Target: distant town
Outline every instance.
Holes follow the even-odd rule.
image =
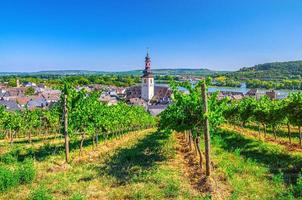
[[[167,108],[171,101],[172,90],[168,85],[156,84],[154,80],[154,75],[151,69],[151,58],[148,52],[145,58],[145,67],[141,76],[141,84],[128,87],[118,87],[113,85],[91,84],[76,87],[76,91],[84,90],[88,92],[97,91],[101,92],[99,100],[109,105],[115,105],[120,101],[124,101],[131,105],[135,105],[142,106],[153,115],[157,115]],[[7,83],[0,83],[0,105],[3,105],[7,109],[13,111],[22,110],[26,108],[31,109],[39,108],[46,109],[59,102],[61,94],[60,90],[50,88],[43,84],[37,84],[33,82],[20,82],[18,78],[16,81],[16,87],[9,87]],[[257,89],[251,89],[245,93],[244,92],[230,91],[225,90],[219,92],[218,99],[229,98],[232,100],[239,100],[247,96],[259,99],[261,96],[266,95],[271,99],[283,98],[274,90],[261,91]],[[188,81],[195,82],[201,79],[200,77],[188,76],[179,76],[178,81]]]

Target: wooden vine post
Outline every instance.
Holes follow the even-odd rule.
[[[299,136],[299,143],[302,148],[302,138],[301,127],[299,124],[298,128]]]
[[[67,99],[67,95],[65,90],[64,99],[64,105],[63,112],[64,116],[63,114],[64,122],[64,131],[65,147],[65,157],[66,163],[69,163],[69,143],[68,126],[68,116]]]
[[[207,99],[206,84],[204,79],[201,85],[201,89],[203,105],[204,121],[204,132],[205,150],[206,170],[206,176],[209,177],[211,173],[210,164],[210,137],[209,128],[208,111],[208,104]]]

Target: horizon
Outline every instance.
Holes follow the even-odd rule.
[[[84,71],[93,72],[116,73],[124,72],[137,71],[142,71],[144,70],[143,67],[138,67],[140,68],[135,68],[124,70],[123,69],[119,71],[111,70],[99,70],[79,69],[56,69],[50,70],[46,69],[37,71],[0,71],[0,73],[35,73],[50,72],[69,71]],[[176,67],[175,68],[167,67],[155,68],[151,67],[151,69],[156,70],[208,70],[216,72],[234,72],[238,71],[243,68],[243,67],[233,70],[215,70],[208,68],[204,68]],[[253,67],[259,64],[277,63],[290,62],[297,62],[302,61],[302,60],[290,60],[286,61],[275,61],[263,63],[259,63],[252,66],[247,66],[249,67]]]
[[[97,72],[114,73],[124,72],[137,71],[141,71],[145,70],[143,69],[138,68],[140,69],[136,69],[122,70],[118,71],[94,70],[76,69],[65,69],[59,70],[61,69],[55,70],[49,70],[31,71],[25,71],[27,72],[21,71],[0,71],[0,73],[32,73],[47,72],[51,72],[68,71],[80,71]],[[204,68],[186,68],[182,67],[176,68],[171,68],[167,67],[169,68],[152,68],[150,69],[157,70],[206,70],[215,71],[210,69]],[[223,71],[222,69],[221,73]],[[219,72],[221,71],[216,71]],[[228,71],[231,72],[233,71]]]
[[[28,72],[70,70],[81,70],[115,72],[137,70],[143,69],[146,48],[150,47],[151,51],[152,69],[177,69],[181,68],[194,69],[207,69],[215,71],[235,71],[244,67],[251,67],[257,64],[298,60],[302,60],[302,42],[300,38],[302,34],[302,29],[300,25],[302,2],[298,0],[292,0],[286,1],[276,0],[245,2],[235,0],[224,3],[218,0],[209,2],[191,0],[187,1],[181,0],[174,1],[170,0],[163,2],[157,0],[153,1],[145,1],[131,0],[125,3],[89,0],[84,2],[67,0],[63,1],[42,2],[35,0],[25,1],[20,0],[16,2],[0,2],[0,17],[7,20],[0,21],[0,72]]]

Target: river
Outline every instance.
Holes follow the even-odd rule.
[[[241,92],[244,94],[245,94],[251,89],[246,87],[246,84],[242,83],[244,84],[241,84],[241,87],[228,87],[214,86],[210,86],[208,89],[209,92],[224,91]],[[278,98],[283,98],[287,97],[289,93],[294,92],[298,92],[298,90],[290,90],[282,89],[280,90],[275,90],[277,93]],[[260,88],[257,90],[261,93],[265,93],[266,91],[270,91],[267,89]],[[168,84],[155,84],[157,85],[168,86]],[[179,88],[182,90],[185,88]]]

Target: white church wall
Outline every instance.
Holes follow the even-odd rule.
[[[150,78],[142,78],[142,98],[148,101],[151,100],[154,95],[154,78],[148,77]]]

